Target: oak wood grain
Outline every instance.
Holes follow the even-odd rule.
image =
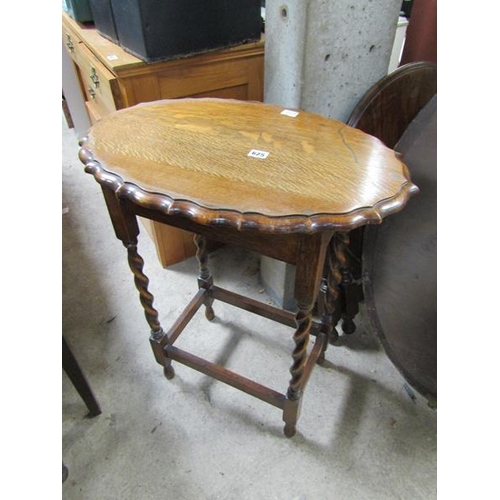
[[[418,189],[412,182],[407,168],[394,152],[377,139],[342,123],[316,114],[301,112],[295,117],[283,115],[281,107],[259,103],[222,99],[177,99],[141,104],[106,116],[93,127],[82,143],[80,157],[96,177],[112,175],[121,196],[132,200],[138,205],[168,213],[180,214],[199,223],[275,232],[313,232],[330,229],[351,229],[367,223],[379,223],[384,216],[400,210]],[[266,159],[248,157],[249,152],[253,149],[269,153]]]
[[[132,106],[139,103],[166,99],[192,97],[208,97],[263,101],[264,59],[264,36],[259,41],[218,49],[170,60],[152,63],[146,63],[125,51],[118,45],[100,35],[93,25],[78,23],[63,11],[63,43],[74,62],[75,69],[82,84],[82,95],[92,125],[115,110]],[[185,233],[152,220],[150,227],[153,240],[156,247],[159,261],[163,267],[179,262],[194,254],[194,244],[184,244]],[[94,67],[103,83],[99,88],[95,88],[89,60]],[[185,245],[185,252],[177,251]],[[110,88],[105,92],[105,86]]]
[[[379,223],[387,215],[400,210],[418,189],[410,180],[408,169],[396,154],[378,139],[344,124],[318,115],[302,112],[295,116],[283,115],[280,107],[256,102],[203,98],[157,101],[128,108],[109,115],[98,122],[81,142],[80,159],[102,187],[115,232],[127,248],[131,270],[151,332],[150,340],[156,360],[162,365],[167,378],[174,377],[173,359],[283,410],[284,432],[289,438],[295,434],[301,406],[302,394],[315,364],[324,361],[328,338],[324,324],[314,325],[312,311],[317,298],[325,257],[330,240],[337,234],[368,223]],[[213,300],[218,299],[286,324],[291,323],[290,315],[214,286],[207,259],[206,237],[213,237],[218,241],[237,244],[297,265],[294,293],[297,304],[289,385],[285,395],[171,345],[203,302],[208,320],[214,319]],[[196,233],[199,292],[166,335],[160,324],[137,247],[138,226],[137,217],[143,217]],[[309,354],[307,348],[313,326],[317,332],[317,342]],[[264,156],[248,156],[251,150],[265,151]]]

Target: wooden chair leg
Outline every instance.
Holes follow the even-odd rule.
[[[64,337],[62,337],[62,359],[63,369],[67,374],[80,396],[83,400],[87,407],[91,416],[97,416],[102,412],[98,402],[95,397],[85,376]]]
[[[62,481],[63,483],[67,480],[69,472],[67,466],[66,467],[64,463],[62,463]]]

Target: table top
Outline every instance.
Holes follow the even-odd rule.
[[[120,196],[166,213],[184,216],[199,223],[275,232],[311,232],[334,229],[349,230],[367,223],[379,223],[386,215],[399,211],[418,189],[412,182],[407,168],[394,151],[375,138],[340,122],[319,115],[261,103],[223,99],[176,99],[140,104],[105,117],[93,126],[81,143],[80,156],[88,171],[101,182],[111,183]]]

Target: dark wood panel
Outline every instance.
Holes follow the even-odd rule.
[[[371,324],[381,339],[387,354],[409,382],[413,386],[434,404],[437,396],[437,163],[436,98],[433,98],[412,123],[397,146],[411,170],[413,179],[421,189],[419,195],[410,201],[405,210],[396,217],[388,217],[380,227],[366,227],[364,243],[364,269],[369,279],[365,281],[365,292]]]

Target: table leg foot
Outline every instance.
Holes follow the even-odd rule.
[[[68,468],[62,462],[62,480],[63,484],[67,479],[69,474]]]
[[[284,429],[284,435],[289,438],[293,437],[295,435],[296,431],[296,425],[289,424],[285,424]]]
[[[285,422],[284,431],[285,436],[290,438],[295,435],[296,431],[296,426],[300,413],[302,401],[302,393],[298,394],[298,399],[292,399],[291,400],[289,396],[285,402],[283,413],[283,421]]]
[[[175,372],[171,364],[172,360],[166,356],[166,353],[164,347],[168,340],[167,335],[165,335],[162,329],[156,332],[151,332],[150,341],[151,346],[156,360],[163,368],[164,375],[167,379],[171,379],[175,376]]]
[[[169,380],[173,379],[175,375],[175,371],[171,364],[166,365],[168,366],[164,366],[164,376]]]
[[[331,332],[330,332],[328,336],[328,340],[330,344],[335,344],[335,342],[337,342],[339,338],[339,336],[338,332],[336,328],[333,328]]]
[[[345,318],[342,323],[342,329],[343,333],[347,334],[351,334],[355,332],[356,328],[356,326],[353,320],[349,318]]]
[[[212,321],[215,317],[215,314],[213,309],[212,306],[206,306],[205,312],[205,316],[208,321]]]
[[[325,359],[325,355],[323,352],[318,358],[316,362],[318,365],[322,365],[324,362],[326,358]]]

